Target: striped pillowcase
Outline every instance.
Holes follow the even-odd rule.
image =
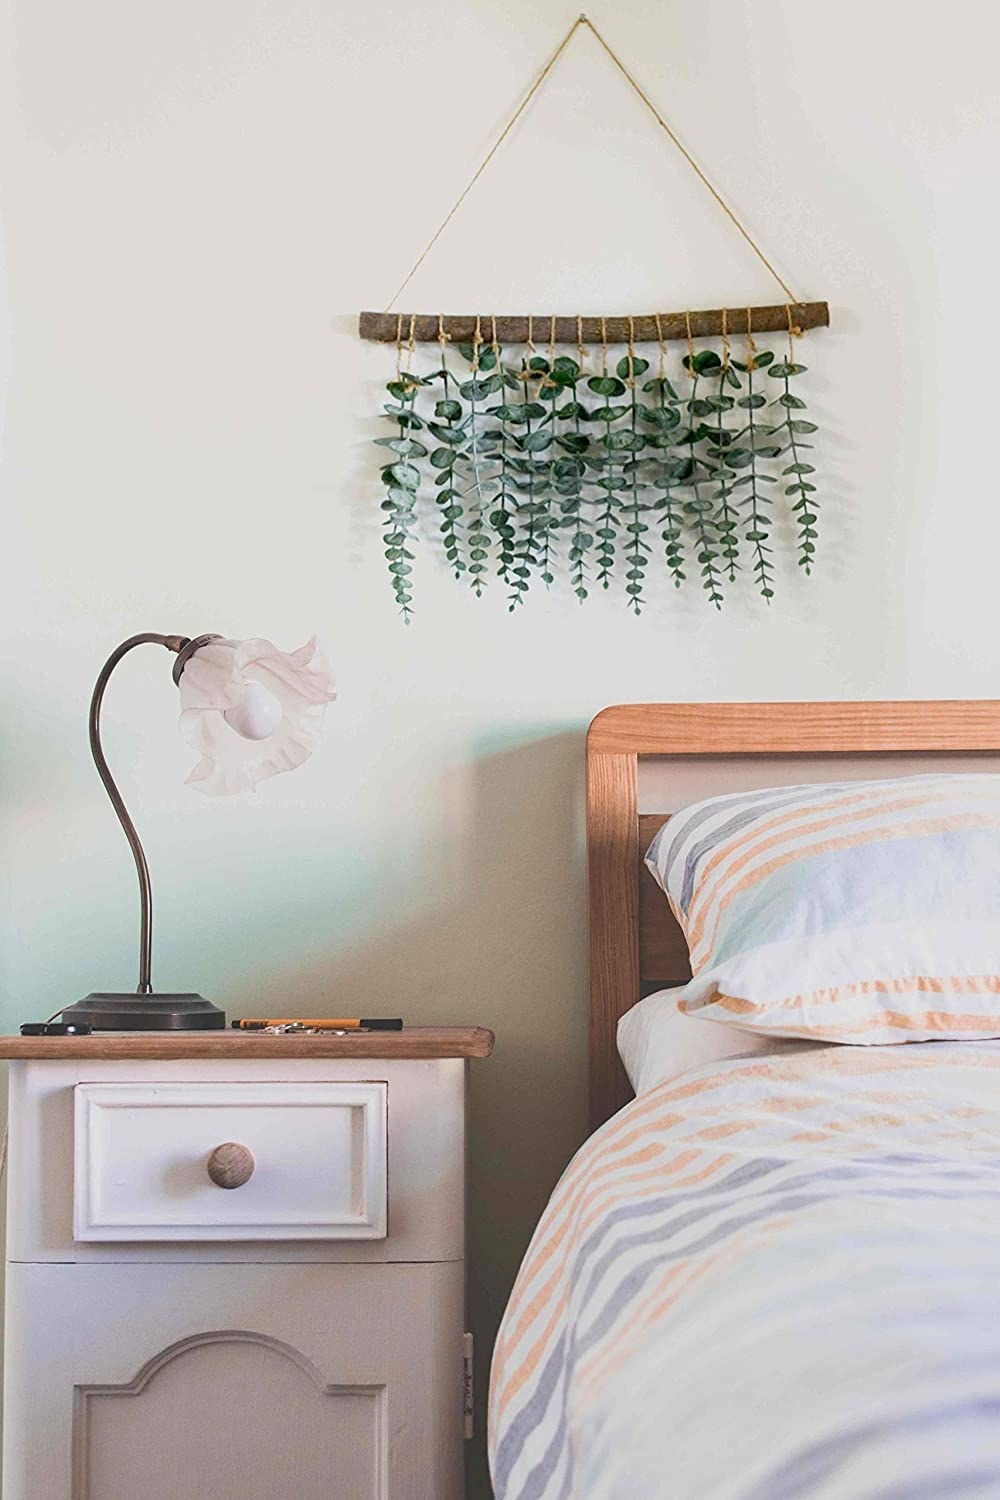
[[[646,855],[646,864],[664,891],[688,942],[694,979],[680,992],[679,1007],[689,1013],[770,1034],[868,1045],[939,1038],[972,1039],[1000,1037],[1000,775],[933,774],[902,779],[777,788],[707,800],[683,809],[662,827]]]

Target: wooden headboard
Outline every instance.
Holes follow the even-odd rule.
[[[976,701],[728,704],[636,704],[607,708],[592,721],[587,738],[587,837],[588,863],[590,1118],[594,1129],[632,1097],[615,1045],[618,1019],[648,990],[683,983],[690,975],[685,940],[663,897],[641,862],[645,849],[670,812],[702,796],[726,791],[725,774],[747,758],[759,761],[756,785],[843,778],[840,764],[818,775],[807,764],[808,757],[858,757],[855,775],[906,775],[929,767],[912,763],[874,768],[860,757],[972,757],[1000,753],[1000,701]],[[721,764],[712,789],[684,795],[665,811],[640,813],[639,762],[666,758],[667,766],[696,758]]]

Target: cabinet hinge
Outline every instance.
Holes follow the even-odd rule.
[[[474,1436],[474,1335],[468,1332],[463,1335],[463,1399],[464,1435],[467,1440]]]

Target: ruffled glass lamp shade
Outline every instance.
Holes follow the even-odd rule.
[[[253,790],[262,779],[302,766],[316,748],[325,706],[336,697],[332,672],[314,637],[296,651],[284,653],[263,638],[244,641],[211,639],[188,660],[178,683],[181,706],[180,732],[201,756],[186,781],[211,796]]]

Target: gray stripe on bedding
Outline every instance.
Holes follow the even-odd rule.
[[[953,1424],[956,1419],[975,1417],[977,1425],[997,1443],[997,1423],[1000,1418],[1000,1399],[989,1397],[978,1400],[954,1400],[929,1409],[923,1408],[892,1418],[872,1420],[812,1445],[746,1493],[745,1500],[802,1500],[821,1483],[873,1444],[911,1432],[924,1433],[932,1425]],[[911,1485],[902,1491],[893,1486],[875,1493],[869,1492],[870,1500],[915,1500]],[[955,1492],[945,1487],[924,1492],[943,1498]],[[1000,1481],[1000,1455],[999,1451],[997,1461],[988,1471]],[[951,1483],[951,1475],[940,1482]]]

